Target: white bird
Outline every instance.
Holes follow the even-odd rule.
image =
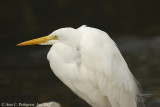
[[[76,29],[68,27],[56,30],[47,36],[20,43],[18,46],[27,45],[39,44],[43,44],[52,45],[52,46],[47,56],[48,60],[49,60],[50,66],[56,76],[76,94],[84,100],[89,104],[94,107],[137,107],[137,99],[141,94],[137,85],[134,77],[130,71],[128,67],[126,62],[120,52],[115,43],[109,36],[107,33],[98,29],[90,27],[84,25]]]

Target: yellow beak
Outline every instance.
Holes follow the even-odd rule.
[[[47,42],[49,40],[57,40],[57,36],[55,35],[51,35],[53,36],[46,36],[35,39],[34,39],[27,41],[17,44],[17,46],[31,45],[39,44]],[[54,38],[51,38],[52,37]]]

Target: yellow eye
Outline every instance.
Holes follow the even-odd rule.
[[[50,35],[50,39],[55,40],[59,39],[58,38],[58,35]]]
[[[58,38],[58,36],[56,35],[54,35],[54,38]]]

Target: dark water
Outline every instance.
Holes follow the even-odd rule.
[[[68,88],[55,76],[51,70],[46,57],[49,50],[50,46],[42,46],[20,47],[16,47],[12,46],[14,49],[3,48],[0,57],[1,60],[0,63],[0,103],[12,103],[10,104],[17,103],[39,103],[51,101],[56,101],[63,105],[61,106],[68,107],[72,106],[75,107],[90,107],[82,100],[71,92],[69,88]],[[160,36],[150,37],[141,38],[136,36],[122,36],[122,37],[114,39],[122,53],[128,64],[132,72],[140,83],[143,92],[151,95],[147,97],[146,96],[145,101],[146,107],[160,107]]]

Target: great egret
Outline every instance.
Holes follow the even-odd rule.
[[[31,40],[18,44],[18,46],[26,45],[41,44],[53,45],[50,50],[47,56],[48,60],[49,60],[50,66],[56,76],[76,94],[84,100],[89,104],[94,107],[137,107],[137,97],[141,94],[137,86],[136,81],[134,77],[130,71],[125,61],[115,43],[109,36],[108,34],[101,30],[83,25],[76,29],[68,27],[59,29],[54,31],[50,35],[36,39]]]

